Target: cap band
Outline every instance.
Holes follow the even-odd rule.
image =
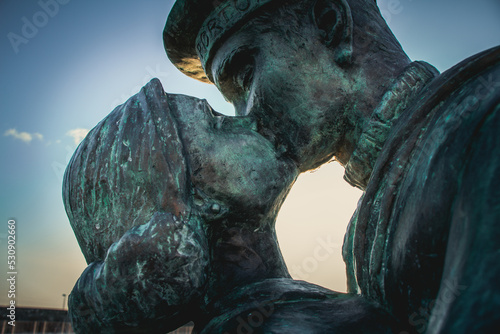
[[[202,65],[206,71],[206,63],[209,58],[212,47],[229,31],[238,23],[248,19],[251,14],[257,9],[274,0],[228,0],[216,8],[207,18],[200,29],[196,39],[196,49]]]

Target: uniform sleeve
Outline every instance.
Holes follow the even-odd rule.
[[[459,181],[459,189],[453,208],[451,227],[447,249],[443,277],[438,295],[432,311],[427,333],[494,333],[500,328],[500,319],[498,315],[500,308],[500,165],[500,106],[497,102],[483,118],[481,124],[477,128],[469,147],[464,147],[465,155],[463,174]]]

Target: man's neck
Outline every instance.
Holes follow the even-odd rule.
[[[344,179],[353,186],[357,187],[363,190],[366,188],[372,171],[376,161],[393,125],[399,117],[412,103],[426,85],[440,73],[430,64],[423,62],[413,62],[395,79],[391,87],[383,96],[381,101],[375,109],[358,139],[354,150],[345,166],[345,172]]]

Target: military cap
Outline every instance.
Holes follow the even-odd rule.
[[[272,6],[285,5],[293,1],[302,1],[300,0],[177,0],[170,11],[163,34],[164,45],[168,57],[177,68],[185,74],[200,81],[210,83],[210,63],[213,53],[226,37],[239,28],[257,13]]]
[[[272,3],[283,3],[283,0],[177,0],[170,11],[163,34],[164,45],[168,57],[177,68],[185,74],[200,81],[211,83],[205,72],[209,73],[208,65],[213,52],[223,39],[243,25],[251,17],[257,12]]]

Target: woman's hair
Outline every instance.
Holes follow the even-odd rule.
[[[147,223],[156,211],[167,211],[180,217],[188,214],[188,204],[190,191],[190,184],[186,161],[176,122],[171,112],[168,99],[157,79],[154,79],[125,103],[116,108],[88,134],[77,149],[66,170],[63,185],[63,197],[66,211],[81,249],[88,263],[103,259],[110,245],[117,240],[132,227]]]

